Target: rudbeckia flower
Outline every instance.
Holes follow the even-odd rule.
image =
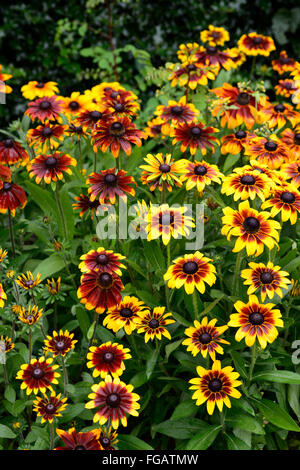
[[[0,93],[9,94],[12,92],[12,88],[4,83],[6,81],[13,77],[12,76],[11,74],[7,74],[1,73],[2,67],[1,63],[0,65]]]
[[[7,256],[8,255],[8,251],[7,250],[3,250],[3,248],[0,248],[0,263],[4,263],[3,262]]]
[[[66,446],[60,446],[55,448],[54,450],[89,450],[102,450],[99,441],[100,429],[94,429],[90,431],[86,432],[77,432],[74,427],[67,431],[59,429],[56,429],[56,432]]]
[[[271,216],[274,217],[281,211],[281,216],[282,222],[290,221],[293,226],[297,221],[298,215],[300,212],[300,193],[295,189],[291,186],[286,186],[288,187],[277,188],[272,195],[272,198],[266,201],[262,205],[262,209],[271,208]]]
[[[77,341],[73,339],[74,335],[67,330],[64,331],[60,330],[59,333],[53,331],[52,337],[48,335],[44,341],[45,346],[43,351],[52,353],[54,357],[60,356],[64,356],[70,351],[74,348]]]
[[[122,300],[115,308],[109,309],[103,321],[103,325],[110,329],[112,329],[115,333],[123,328],[126,334],[130,335],[136,328],[136,321],[140,316],[147,308],[142,301],[137,298],[133,296],[125,296]]]
[[[114,94],[116,93],[111,92],[109,96],[105,97],[103,102],[108,112],[109,113],[115,116],[129,116],[127,117],[135,116],[140,109],[140,104],[136,101],[137,96],[133,95],[129,95],[122,93]]]
[[[250,140],[245,143],[245,155],[247,155],[261,163],[265,164],[268,168],[273,169],[278,169],[283,163],[289,159],[288,149],[276,136],[272,134],[269,138],[263,137],[254,137]]]
[[[271,179],[263,173],[251,168],[249,165],[241,168],[235,168],[231,174],[224,177],[221,193],[225,194],[228,196],[233,195],[234,201],[249,199],[254,200],[257,195],[263,202],[268,195],[269,197],[270,192],[274,185]]]
[[[227,52],[219,50],[215,45],[209,45],[205,47],[200,46],[198,50],[194,54],[198,64],[202,66],[207,66],[215,68],[229,70],[233,67],[233,63],[230,56]]]
[[[29,129],[27,136],[27,140],[30,146],[41,146],[42,152],[46,152],[52,148],[58,147],[63,139],[66,127],[58,124],[45,123],[45,124],[39,126],[34,129]]]
[[[58,87],[56,82],[51,81],[47,82],[29,81],[29,82],[21,87],[21,91],[24,98],[29,100],[33,100],[36,98],[41,98],[47,96],[52,96],[58,93],[59,91]]]
[[[186,160],[186,164],[184,173],[181,177],[181,181],[184,182],[186,181],[186,189],[190,190],[196,187],[198,192],[202,193],[207,185],[210,185],[213,181],[221,185],[221,179],[223,178],[223,174],[218,169],[217,165],[210,164],[203,160],[201,161],[194,160],[193,162]]]
[[[29,160],[29,156],[26,150],[17,142],[12,138],[8,138],[0,141],[0,163],[3,163],[11,165],[14,164],[21,164],[22,166],[27,164]]]
[[[236,47],[232,48],[229,48],[223,51],[227,54],[230,56],[233,66],[232,64],[232,68],[236,68],[242,65],[247,59],[246,55],[239,49]]]
[[[34,158],[30,163],[29,170],[29,174],[30,178],[35,177],[36,184],[38,184],[44,179],[45,183],[49,184],[53,181],[62,180],[65,173],[72,175],[72,171],[69,166],[77,166],[77,161],[69,155],[57,151],[52,154],[44,155],[40,155]]]
[[[1,283],[0,284],[0,308],[3,308],[5,303],[4,301],[7,299],[7,296],[3,289],[3,287]]]
[[[12,175],[10,168],[7,167],[3,165],[0,165],[0,180],[5,181],[10,181],[11,179],[11,173]]]
[[[280,266],[275,266],[270,260],[266,265],[262,263],[249,263],[249,269],[244,269],[241,273],[241,277],[245,279],[244,284],[249,286],[247,293],[249,295],[253,294],[257,289],[261,289],[261,298],[264,303],[266,297],[267,296],[271,299],[273,298],[275,293],[281,297],[282,297],[282,293],[281,289],[288,289],[288,284],[292,284],[290,280],[285,278],[290,274],[286,272],[281,270]]]
[[[98,314],[102,313],[107,309],[113,308],[119,304],[122,301],[121,292],[124,288],[123,284],[120,278],[117,274],[100,271],[98,272],[94,271],[90,271],[83,274],[81,278],[81,284],[77,291],[77,295],[80,300],[80,302],[84,304],[87,310],[95,309]]]
[[[98,197],[100,204],[105,204],[108,200],[111,204],[115,204],[116,200],[116,196],[119,196],[122,200],[127,198],[126,194],[135,195],[135,189],[130,185],[137,185],[133,177],[129,176],[126,171],[114,168],[100,171],[99,173],[92,173],[88,178],[86,182],[89,186],[88,191],[91,201],[93,201]]]
[[[169,332],[165,327],[170,324],[176,322],[171,318],[172,314],[169,312],[165,313],[165,307],[155,307],[151,314],[150,310],[146,310],[138,312],[138,318],[135,320],[136,322],[137,333],[141,333],[145,334],[145,343],[156,338],[160,341],[164,335],[167,339],[171,339],[171,336]]]
[[[85,129],[95,129],[98,123],[101,119],[105,120],[106,118],[111,117],[111,113],[110,113],[102,106],[89,106],[87,110],[81,111],[77,118],[75,120],[75,125],[80,126]]]
[[[146,164],[141,165],[140,167],[143,171],[141,177],[142,184],[148,184],[152,192],[157,188],[161,191],[165,188],[170,192],[174,185],[179,187],[183,186],[180,180],[180,174],[182,174],[184,169],[185,161],[182,159],[175,161],[170,154],[163,155],[161,152],[155,155],[147,154],[144,160]]]
[[[92,131],[92,142],[94,151],[97,152],[98,146],[102,152],[105,153],[109,147],[114,157],[117,158],[121,149],[125,152],[128,157],[131,153],[131,144],[137,145],[139,147],[142,145],[141,140],[144,136],[144,133],[136,128],[135,124],[131,122],[129,118],[127,116],[121,117],[103,120],[99,121],[96,128]]]
[[[164,245],[167,245],[173,236],[175,239],[188,236],[191,228],[195,227],[192,217],[185,214],[188,208],[186,207],[172,207],[167,204],[163,204],[159,206],[151,206],[146,217],[148,224],[146,228],[148,241],[156,239],[161,236]]]
[[[101,450],[116,450],[115,446],[118,442],[117,436],[118,436],[117,432],[111,430],[111,427],[107,427],[109,428],[101,429],[99,439]]]
[[[213,319],[208,322],[208,318],[205,316],[200,323],[199,321],[195,320],[194,322],[194,326],[190,327],[185,330],[185,335],[189,337],[183,341],[182,344],[187,346],[187,351],[190,351],[193,356],[195,356],[200,352],[205,359],[208,353],[212,360],[215,361],[216,353],[223,354],[224,352],[223,348],[221,347],[219,343],[230,344],[229,342],[225,340],[220,337],[228,328],[227,324],[221,327],[216,327],[217,319]]]
[[[208,25],[208,30],[204,30],[200,32],[200,37],[202,42],[208,42],[210,46],[213,46],[218,45],[223,46],[225,42],[229,41],[230,39],[229,33],[222,27],[216,27],[212,25]]]
[[[7,353],[13,349],[14,349],[15,345],[12,340],[12,339],[7,336],[5,337],[2,335],[0,338],[0,352],[7,354]],[[0,286],[0,293],[1,291],[1,284]],[[0,301],[1,303],[1,298]],[[0,306],[1,308],[1,304]]]
[[[62,113],[66,114],[69,117],[73,115],[77,115],[87,109],[87,108],[90,103],[90,101],[88,97],[84,95],[81,95],[80,92],[73,92],[70,97],[59,97],[62,102]]]
[[[238,327],[235,338],[238,342],[245,338],[246,345],[250,347],[254,345],[256,338],[262,348],[265,349],[268,343],[272,343],[278,335],[277,327],[284,327],[281,317],[281,313],[279,309],[271,310],[275,305],[271,303],[260,304],[257,297],[254,295],[250,295],[248,304],[239,301],[233,305],[238,313],[231,314],[228,326],[234,327]]]
[[[288,56],[285,50],[281,51],[278,59],[272,60],[272,64],[273,70],[277,71],[280,75],[285,73],[287,72],[291,72],[293,71],[295,67],[296,61]]]
[[[261,123],[268,122],[269,129],[270,128],[276,127],[280,128],[287,124],[289,120],[293,127],[300,122],[300,113],[294,111],[293,107],[289,104],[285,103],[286,104],[279,103],[277,104],[270,104],[262,109],[261,110],[258,115],[258,121]]]
[[[126,268],[121,262],[126,257],[118,253],[115,253],[111,250],[107,250],[101,246],[95,250],[90,250],[88,253],[81,256],[80,259],[83,260],[79,265],[79,269],[83,272],[93,271],[100,272],[107,272],[111,274],[115,273],[121,276],[122,272],[120,268]]]
[[[52,423],[54,418],[62,416],[62,412],[66,409],[67,405],[67,398],[61,398],[61,394],[56,395],[55,391],[52,391],[50,396],[45,395],[42,397],[37,396],[33,403],[33,409],[37,414],[37,416],[41,417],[41,424],[48,422]]]
[[[19,316],[19,320],[23,323],[30,325],[30,326],[37,323],[40,318],[42,317],[43,309],[38,307],[37,305],[28,305],[28,307],[26,308],[22,306],[16,306],[15,305],[14,310]]]
[[[168,67],[171,71],[169,78],[172,87],[176,86],[178,82],[180,87],[184,87],[188,86],[191,90],[195,90],[199,84],[200,85],[206,86],[209,80],[214,80],[219,71],[218,67],[203,66],[203,64],[199,64],[195,61],[198,60],[193,56],[192,56],[178,68],[175,68],[173,63]]]
[[[287,163],[282,165],[280,171],[286,179],[291,179],[290,184],[296,188],[300,188],[300,145],[299,148],[299,156],[297,161],[291,163]]]
[[[134,387],[131,384],[127,385],[118,378],[112,379],[111,375],[106,375],[105,381],[101,381],[99,384],[95,384],[91,387],[92,393],[88,395],[91,400],[85,406],[86,408],[91,409],[98,408],[94,416],[93,421],[103,425],[110,419],[113,429],[117,429],[119,426],[119,420],[125,428],[127,425],[127,419],[126,414],[134,416],[138,416],[138,409],[141,407],[138,401],[141,397],[137,394],[132,392]]]
[[[221,362],[218,360],[212,364],[212,369],[208,370],[200,366],[197,367],[198,378],[194,378],[189,381],[192,385],[190,389],[195,391],[193,394],[192,398],[196,400],[196,405],[199,406],[206,402],[207,402],[207,410],[208,414],[212,415],[216,405],[222,413],[224,403],[229,408],[231,408],[231,403],[229,397],[235,398],[237,399],[241,397],[241,393],[235,389],[243,383],[238,380],[239,375],[230,365],[221,369]]]
[[[237,211],[229,207],[223,209],[224,215],[222,219],[223,226],[221,231],[222,235],[226,236],[229,241],[232,235],[237,237],[233,251],[234,252],[240,252],[245,246],[248,256],[253,255],[258,256],[263,253],[265,244],[270,250],[276,245],[279,240],[279,235],[278,231],[281,227],[278,221],[268,220],[271,214],[268,212],[258,212],[257,210],[250,208],[248,199],[245,201],[240,203]]]
[[[51,365],[54,359],[50,358],[46,359],[43,356],[38,359],[32,359],[29,364],[23,364],[17,374],[16,378],[23,381],[21,385],[21,390],[26,390],[26,394],[28,395],[32,393],[32,390],[36,395],[39,391],[44,394],[47,389],[53,391],[52,384],[58,384],[57,378],[61,375],[57,372],[54,371],[59,368],[59,365]]]
[[[54,95],[52,96],[47,96],[39,98],[34,101],[29,102],[28,108],[25,112],[31,119],[33,121],[36,119],[42,122],[55,120],[60,121],[60,116],[59,116],[62,111],[62,106],[63,102]]]
[[[26,290],[30,290],[35,288],[37,285],[41,283],[41,275],[42,274],[38,273],[35,279],[33,275],[30,270],[25,273],[27,274],[22,273],[16,280],[16,283],[21,287]]]
[[[183,285],[187,294],[193,294],[195,287],[202,295],[205,291],[205,282],[211,287],[216,281],[216,268],[210,263],[212,260],[206,257],[198,251],[193,254],[187,254],[182,257],[176,258],[168,269],[164,276],[164,280],[168,282],[168,287],[173,289],[175,288],[180,289]]]
[[[50,281],[50,279],[47,279],[47,284],[46,284],[49,294],[53,296],[57,295],[60,291],[61,287],[61,277],[58,277],[58,278],[56,281],[53,277]]]
[[[242,35],[238,42],[239,49],[247,55],[253,56],[262,55],[268,57],[270,53],[276,49],[273,39],[271,37],[262,35],[255,32],[251,33]]]
[[[221,154],[228,154],[235,155],[241,153],[244,149],[244,147],[248,140],[249,140],[255,136],[255,134],[242,130],[240,130],[232,134],[226,135],[221,138]]]
[[[105,378],[105,376],[109,374],[113,377],[118,377],[124,372],[125,368],[124,360],[132,358],[131,357],[129,348],[123,348],[123,346],[117,343],[113,343],[109,341],[98,346],[94,346],[90,347],[87,356],[88,361],[86,366],[89,368],[93,368],[93,377],[101,376],[101,378]]]
[[[13,217],[17,208],[23,209],[27,203],[27,198],[25,193],[23,189],[18,185],[11,182],[2,182],[0,179],[0,213],[5,213],[9,210]]]
[[[173,100],[168,101],[168,105],[158,105],[154,113],[156,115],[163,120],[162,133],[168,135],[170,134],[171,127],[176,125],[185,123],[189,123],[195,119],[199,114],[199,112],[192,103],[187,103],[186,96],[183,96],[178,102]]]
[[[279,80],[278,84],[275,87],[275,93],[278,95],[284,96],[284,97],[288,98],[298,91],[299,87],[297,86],[295,81],[291,79],[286,79],[282,80]]]
[[[145,129],[144,130],[145,135],[145,139],[149,137],[154,138],[158,137],[162,137],[162,133],[161,131],[162,125],[164,121],[161,118],[157,117],[147,122],[147,125]]]
[[[288,150],[289,156],[294,155],[295,159],[295,160],[299,158],[300,160],[300,127],[297,128],[293,130],[288,128],[287,128],[281,133],[281,137],[280,139],[284,145],[288,146]],[[282,167],[284,168],[284,164]]]
[[[177,142],[181,142],[181,146],[180,149],[183,153],[189,148],[191,155],[195,155],[198,148],[200,149],[202,154],[206,155],[208,148],[213,154],[215,150],[213,143],[219,143],[218,139],[216,138],[214,134],[220,131],[213,127],[206,127],[200,122],[194,121],[190,123],[177,123],[170,133],[170,137],[174,137],[172,143],[174,146]]]
[[[94,213],[96,213],[98,208],[100,204],[99,200],[96,200],[96,199],[92,201],[90,197],[83,194],[80,194],[80,196],[75,197],[76,203],[72,204],[72,207],[76,210],[80,210],[79,214],[81,218],[83,216],[85,212],[90,211],[90,216],[92,221],[94,217]]]

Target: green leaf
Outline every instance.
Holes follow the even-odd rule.
[[[41,274],[41,280],[43,280],[62,270],[65,266],[64,262],[62,258],[59,254],[55,253],[52,254],[52,255],[42,261],[38,265],[35,269],[33,273],[34,277],[39,273]]]
[[[17,436],[16,435],[8,426],[1,424],[0,425],[0,438],[4,438],[13,439]]]
[[[190,416],[191,416],[196,413],[198,408],[193,400],[186,400],[182,402],[175,408],[175,409],[170,419],[173,420],[184,418]]]
[[[146,375],[148,379],[150,378],[154,369],[159,356],[159,348],[158,348],[154,350],[147,361],[146,366]]]
[[[176,439],[189,439],[197,433],[201,429],[207,429],[207,425],[204,421],[194,418],[183,418],[185,419],[173,420],[169,420],[165,421],[153,426],[152,430]]]
[[[165,272],[166,267],[165,264],[165,259],[162,252],[160,247],[157,242],[154,240],[153,241],[147,242],[144,243],[144,253],[152,268],[153,268],[157,271],[161,272]]]
[[[267,381],[279,383],[290,384],[294,384],[299,385],[300,383],[300,374],[294,372],[281,370],[276,370],[272,371],[262,371],[254,375],[253,378],[254,381]]]
[[[144,441],[136,437],[131,435],[127,435],[119,434],[118,437],[118,448],[121,450],[153,450],[153,447],[152,447]]]
[[[7,385],[9,386],[6,386],[4,396],[10,403],[14,403],[16,398],[16,393],[14,389],[11,385]]]
[[[76,315],[79,325],[80,328],[84,336],[86,337],[88,330],[90,326],[90,320],[85,308],[81,305],[76,305],[72,307],[72,312],[74,311]]]
[[[74,227],[75,229],[74,220],[74,211],[70,200],[69,193],[69,185],[67,184],[66,183],[60,191],[60,198],[63,211],[65,217],[67,236],[68,241],[72,241],[74,234]]]
[[[177,349],[180,345],[182,343],[182,339],[181,339],[171,343],[167,344],[165,348],[166,354],[166,359],[168,359],[171,353]]]
[[[36,184],[30,182],[26,182],[25,184],[27,188],[29,193],[32,197],[33,201],[39,206],[45,215],[52,215],[59,226],[61,226],[60,220],[60,216],[58,210],[55,199],[51,196],[48,190],[42,188]]]
[[[244,413],[240,410],[234,409],[230,409],[226,415],[226,425],[239,428],[259,435],[264,435],[265,433],[264,429],[256,418]]]
[[[223,173],[225,173],[231,168],[236,165],[236,164],[240,158],[240,154],[233,155],[229,154],[226,158],[223,167]]]
[[[251,450],[251,448],[243,441],[237,437],[233,435],[230,435],[226,433],[224,434],[226,441],[228,450]]]
[[[218,425],[209,425],[211,426],[206,426],[206,428],[200,431],[191,439],[189,441],[186,446],[186,450],[205,450],[209,448],[215,440],[217,436],[222,428],[222,426]]]
[[[279,405],[271,401],[266,399],[258,400],[252,398],[256,405],[267,420],[271,423],[279,427],[280,428],[285,429],[291,431],[300,432],[300,428],[297,424],[286,411],[282,409]]]
[[[85,406],[84,403],[77,403],[75,404],[69,404],[65,411],[60,419],[60,422],[65,423],[66,423],[76,418],[85,410]]]
[[[243,358],[239,353],[235,351],[231,351],[230,353],[232,357],[235,367],[235,368],[242,378],[247,379],[247,372],[245,366],[245,362]]]
[[[289,385],[288,388],[288,401],[292,409],[296,415],[299,420],[300,420],[300,386],[296,385]]]

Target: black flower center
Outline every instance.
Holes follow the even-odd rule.
[[[102,265],[106,265],[109,261],[109,256],[106,254],[102,254],[104,253],[100,254],[99,254],[96,259],[97,263]]]
[[[246,92],[242,92],[238,94],[236,100],[238,104],[243,105],[248,105],[250,101],[250,95]]]
[[[28,314],[27,319],[29,322],[30,324],[34,319],[35,318],[31,315],[29,315]]]
[[[90,114],[90,118],[95,121],[99,120],[102,116],[102,113],[98,111],[91,111]]]
[[[286,203],[290,204],[294,202],[296,198],[294,194],[290,192],[286,191],[282,193],[280,197],[283,202]]]
[[[116,393],[112,393],[108,395],[106,399],[106,404],[110,407],[114,408],[118,407],[121,401],[120,395]]]
[[[191,127],[190,132],[193,137],[199,137],[202,133],[202,131],[200,127],[194,126],[195,127]]]
[[[119,95],[119,92],[117,91],[112,91],[110,95],[111,98],[113,99],[117,99]]]
[[[39,106],[41,110],[47,110],[51,108],[51,103],[47,100],[45,100],[41,102]]]
[[[198,68],[193,64],[188,64],[186,68],[187,68],[188,71],[194,71]]]
[[[208,385],[209,389],[213,392],[217,392],[221,390],[222,388],[222,383],[220,379],[216,378],[210,380]]]
[[[215,54],[217,51],[217,47],[213,46],[207,46],[206,49],[207,53],[210,54]]]
[[[276,143],[272,141],[269,141],[264,144],[265,149],[269,151],[275,151],[277,149],[277,145]]]
[[[40,82],[39,81],[36,85],[36,89],[37,88],[41,89],[44,88],[44,83]]]
[[[45,162],[46,167],[52,169],[50,168],[55,168],[55,167],[57,163],[57,158],[52,156],[50,157],[48,157]]]
[[[264,315],[262,313],[258,312],[254,312],[249,315],[249,322],[253,325],[261,325],[264,321]]]
[[[212,339],[211,335],[209,333],[205,332],[199,335],[199,339],[200,343],[205,344],[209,344]]]
[[[110,446],[110,439],[107,437],[101,437],[100,440],[100,442],[102,446],[103,447],[105,448]]]
[[[269,272],[263,272],[260,276],[260,281],[264,284],[271,284],[274,278],[274,276]]]
[[[261,43],[262,42],[262,38],[260,37],[256,37],[252,38],[253,43],[257,45]]]
[[[281,113],[284,112],[285,108],[286,107],[282,104],[279,104],[275,106],[274,109],[277,113]]]
[[[203,165],[199,165],[194,168],[194,174],[195,174],[199,176],[204,176],[207,172],[207,167],[206,167]]]
[[[12,148],[14,144],[14,140],[12,139],[7,139],[3,141],[3,143],[6,149],[7,148]]]
[[[241,177],[240,182],[244,185],[253,185],[255,182],[255,178],[251,175],[245,175]]]
[[[173,214],[169,213],[162,213],[164,214],[160,214],[159,219],[159,223],[164,226],[168,226],[172,224],[174,222],[174,218]]]
[[[109,173],[105,175],[104,178],[105,183],[109,185],[113,185],[115,184],[117,180],[117,176],[116,175],[112,173]]]
[[[129,308],[122,308],[120,311],[120,315],[125,318],[129,318],[133,316],[133,313],[131,309]]]
[[[57,341],[56,344],[56,349],[59,351],[61,351],[65,349],[65,342],[61,340],[59,341]]]
[[[173,106],[171,109],[172,114],[177,115],[175,116],[182,114],[183,110],[184,109],[180,106],[176,105],[177,106]]]
[[[28,280],[24,282],[24,285],[27,287],[32,287],[34,283],[34,281],[32,280]]]
[[[111,275],[112,274],[106,273],[101,273],[99,277],[99,281],[100,287],[105,288],[111,287],[113,279]]]
[[[116,103],[114,107],[115,111],[119,112],[123,112],[124,111],[124,107],[122,103]]]
[[[77,101],[71,101],[69,104],[69,108],[73,111],[78,109],[80,105],[79,104]]]
[[[3,190],[6,191],[10,191],[12,187],[12,183],[8,182],[4,182],[3,185]]]
[[[198,270],[198,264],[196,262],[192,261],[185,262],[182,268],[184,273],[189,274],[195,274]]]
[[[161,132],[161,125],[153,125],[151,128],[152,133],[155,134],[160,134]]]
[[[120,122],[116,121],[118,122],[113,122],[110,127],[110,133],[113,135],[120,135],[124,134],[125,130],[123,125]]]
[[[159,321],[156,319],[151,319],[149,323],[150,324],[148,324],[151,329],[155,329],[159,327]]]
[[[260,223],[258,219],[254,217],[248,217],[244,220],[243,225],[244,229],[249,233],[255,233],[259,230],[260,226]]]
[[[86,448],[82,445],[78,445],[73,449],[76,450],[86,450]]]
[[[52,403],[50,403],[46,405],[45,410],[48,414],[51,414],[55,413],[56,409],[56,406]]]
[[[51,128],[47,127],[45,127],[44,129],[43,127],[42,133],[41,131],[43,137],[49,137],[51,136],[53,132]]]
[[[171,168],[170,165],[169,165],[165,163],[164,163],[162,164],[161,164],[159,168],[161,172],[166,173],[168,173],[169,172]]]
[[[111,363],[114,359],[114,353],[108,351],[103,354],[103,361],[106,363]]]
[[[300,145],[300,133],[298,133],[294,135],[294,142],[296,145]]]
[[[38,367],[37,367],[33,369],[32,373],[32,377],[35,379],[39,379],[43,378],[45,374],[43,370],[44,369],[42,369]]]
[[[242,130],[240,130],[235,133],[235,137],[238,139],[242,139],[246,137],[246,132]]]

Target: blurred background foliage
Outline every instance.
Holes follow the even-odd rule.
[[[164,67],[167,62],[176,62],[176,51],[180,43],[199,42],[199,32],[210,24],[224,27],[230,31],[232,46],[242,34],[252,31],[272,35],[276,42],[279,50],[284,49],[293,57],[299,57],[300,49],[299,39],[300,7],[295,1],[257,0],[238,0],[228,1],[203,0],[144,1],[134,0],[70,0],[66,2],[61,0],[32,0],[28,2],[18,2],[1,0],[0,47],[0,63],[6,73],[13,73],[13,78],[9,83],[15,91],[7,97],[9,106],[0,107],[1,128],[25,110],[25,104],[20,92],[20,87],[30,80],[46,81],[51,80],[59,82],[60,93],[67,97],[72,91],[82,91],[98,82],[118,80],[123,84],[138,92],[141,98],[148,98],[164,78],[166,71]]]

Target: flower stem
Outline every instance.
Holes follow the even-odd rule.
[[[248,386],[249,386],[252,380],[253,372],[256,360],[256,347],[255,343],[252,347],[252,354],[251,361],[249,369],[248,382]]]
[[[53,450],[54,446],[54,420],[51,422],[49,422],[50,428],[50,450]]]
[[[61,356],[62,360],[63,373],[64,377],[64,396],[67,397],[67,391],[68,379],[68,375],[66,367],[65,362],[64,356]]]
[[[197,294],[196,289],[195,289],[192,295],[192,296],[194,311],[195,320],[199,320],[200,315],[199,315],[197,299]]]
[[[29,363],[30,363],[32,355],[32,340],[31,325],[29,328],[28,342],[29,340]]]
[[[13,223],[12,219],[11,212],[12,211],[8,210],[8,214],[9,228],[10,239],[12,250],[13,257],[15,257],[16,254],[15,249],[15,244],[13,230]]]
[[[6,385],[9,385],[9,381],[8,379],[6,367],[5,363],[3,363],[3,369],[4,381]]]
[[[63,209],[61,203],[59,191],[58,182],[56,184],[55,191],[55,195],[57,204],[61,218],[63,229],[64,237],[67,241],[67,233],[66,222]]]
[[[236,261],[234,276],[233,285],[233,295],[238,295],[238,283],[241,267],[241,265],[243,257],[242,251],[240,251],[237,256]]]

